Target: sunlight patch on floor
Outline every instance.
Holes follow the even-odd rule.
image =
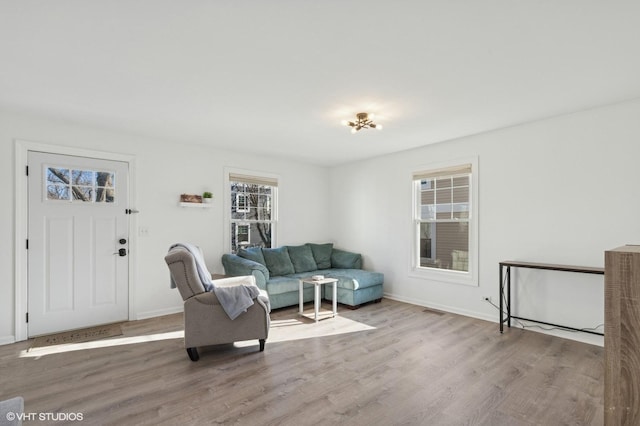
[[[296,315],[292,317],[272,320],[267,343],[272,343],[315,338],[365,331],[375,329],[375,327],[343,317],[339,315],[333,318],[329,315],[322,315],[320,321],[316,324],[311,318]],[[48,355],[58,354],[75,351],[94,349],[151,342],[164,340],[184,338],[184,330],[177,331],[129,337],[113,338],[80,343],[55,345],[51,346],[32,348],[20,352],[19,358],[38,358]],[[255,341],[234,342],[234,346],[241,347],[255,345]]]
[[[179,331],[137,336],[118,338],[114,338],[80,343],[55,345],[46,347],[32,348],[28,350],[21,351],[19,357],[24,358],[37,358],[42,356],[62,353],[82,350],[93,349],[117,346],[144,343],[163,340],[174,339],[179,339],[184,337],[184,330]]]
[[[329,317],[325,317],[317,323],[306,317],[297,316],[295,317],[272,320],[267,343],[283,342],[296,340],[316,338],[372,330],[377,328],[357,321],[355,321],[339,315],[334,318]],[[248,341],[244,342],[236,342],[234,345],[239,347],[255,345],[254,341]]]

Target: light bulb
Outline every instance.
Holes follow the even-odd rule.
[[[349,125],[349,122],[346,120],[342,120],[341,123],[342,125],[347,126]]]
[[[354,126],[351,130],[351,133],[354,134],[358,131],[356,129]]]
[[[376,124],[376,129],[378,130],[382,130],[383,126],[378,124],[377,126]]]
[[[370,120],[374,120],[375,116],[375,114],[368,114],[368,119]]]

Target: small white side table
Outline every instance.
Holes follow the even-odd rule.
[[[315,280],[310,277],[308,278],[303,278],[299,280],[299,314],[304,316],[303,303],[303,293],[304,283],[310,284],[314,284],[314,318],[315,322],[318,322],[318,317],[321,299],[320,292],[321,286],[324,284],[333,284],[333,296],[332,300],[333,306],[333,317],[337,316],[337,285],[338,279],[332,278],[325,278],[321,280]]]

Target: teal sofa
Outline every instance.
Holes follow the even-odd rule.
[[[380,301],[383,295],[384,274],[376,272],[362,270],[362,258],[360,254],[334,248],[332,243],[320,244],[307,243],[299,246],[284,246],[272,249],[258,248],[240,249],[237,254],[223,254],[222,261],[226,276],[253,275],[259,288],[266,290],[269,296],[272,309],[295,305],[299,303],[299,279],[319,275],[337,279],[337,302],[355,308],[365,303],[373,301]],[[303,301],[313,301],[313,285],[305,283],[303,291]],[[324,298],[332,301],[332,286],[323,286]]]

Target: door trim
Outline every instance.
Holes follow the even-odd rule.
[[[26,321],[26,314],[28,310],[28,256],[26,248],[26,241],[28,237],[28,182],[25,169],[27,164],[29,151],[94,158],[125,162],[129,167],[129,197],[128,208],[133,208],[137,203],[136,188],[136,160],[134,155],[116,153],[72,147],[15,139],[14,188],[14,203],[15,208],[14,219],[14,252],[15,302],[14,306],[15,316],[15,341],[22,341],[28,339],[28,327]],[[134,300],[135,293],[134,289],[137,276],[136,262],[137,256],[137,215],[129,215],[129,238],[128,277],[129,319],[137,318]]]

